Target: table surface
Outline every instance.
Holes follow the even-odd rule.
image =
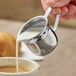
[[[41,66],[41,68],[39,72],[40,72],[39,75],[40,76],[76,76],[76,29],[71,28],[67,28],[59,27],[57,30],[56,34],[57,34],[59,40],[58,44],[56,48],[50,55],[46,56],[44,60],[42,61],[38,61],[38,62]],[[9,32],[15,35],[16,36],[18,31],[20,27],[24,22],[13,21],[5,20],[0,20],[0,32],[5,32],[3,31],[8,32]]]

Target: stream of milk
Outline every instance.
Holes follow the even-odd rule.
[[[19,55],[18,57],[19,44],[20,41],[29,39],[34,37],[40,33],[41,29],[37,30],[35,29],[37,28],[24,32],[17,37],[16,42],[16,72],[19,72],[19,63],[18,59]]]

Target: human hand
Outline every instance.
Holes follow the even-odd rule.
[[[76,0],[41,0],[44,10],[45,10],[49,7],[52,7],[53,9],[52,13],[51,14],[52,17],[55,18],[56,14],[59,13],[61,14],[61,18],[66,19],[76,18]]]

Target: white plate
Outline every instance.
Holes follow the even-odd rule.
[[[38,56],[31,52],[31,51],[23,42],[22,44],[21,50],[22,54],[21,57],[23,58],[27,58],[33,60],[43,60],[43,57],[42,56]]]

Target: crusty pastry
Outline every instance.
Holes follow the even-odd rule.
[[[11,57],[9,56],[15,57],[16,55],[16,38],[12,35],[9,33],[4,32],[0,32],[0,56],[3,57],[8,57],[6,56]],[[20,56],[21,50],[20,52],[21,44],[19,41],[19,49],[18,53]]]

